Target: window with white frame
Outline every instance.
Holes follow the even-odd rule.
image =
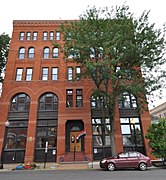
[[[25,33],[24,32],[20,32],[19,40],[22,41],[24,40],[24,37]]]
[[[43,32],[43,40],[47,40],[48,38],[48,32]]]
[[[68,79],[69,81],[73,80],[73,68],[72,67],[68,67]]]
[[[33,69],[31,68],[27,68],[26,71],[26,75],[25,80],[27,81],[31,81],[32,79],[32,73]]]
[[[48,80],[48,77],[49,73],[48,75],[49,69],[47,67],[43,67],[45,68],[42,68],[42,80]]]
[[[31,32],[27,32],[26,36],[26,40],[29,41],[30,41],[31,36]]]
[[[25,57],[25,48],[23,47],[22,46],[19,50],[18,58],[20,59],[24,59]]]
[[[79,80],[81,76],[81,68],[80,67],[76,67],[76,79]]]
[[[38,40],[37,39],[38,32],[33,32],[33,35],[32,40],[34,41]]]
[[[57,53],[59,53],[59,49],[56,47],[54,47],[52,51],[52,57],[54,58],[58,58],[59,54]]]
[[[52,80],[58,80],[58,67],[53,67],[52,70]]]
[[[28,57],[29,59],[33,59],[34,57],[34,47],[30,47],[28,50]]]
[[[60,32],[58,30],[56,33],[56,40],[60,40]]]
[[[49,38],[50,40],[54,40],[54,32],[52,31],[51,30]]]
[[[50,51],[51,50],[47,47],[44,48],[43,57],[44,59],[48,59],[49,57]]]
[[[21,81],[22,80],[23,68],[17,68],[16,73],[16,81]]]

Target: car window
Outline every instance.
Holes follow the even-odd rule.
[[[136,152],[129,152],[129,157],[136,157],[141,156]]]
[[[120,153],[118,156],[118,157],[123,158],[125,158],[129,156],[128,153],[129,152],[124,152],[126,153]]]

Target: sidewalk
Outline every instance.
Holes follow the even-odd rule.
[[[79,162],[63,163],[51,163],[47,162],[49,163],[46,163],[45,169],[44,167],[44,163],[36,163],[37,167],[32,170],[85,170],[90,169],[88,170],[93,169],[100,169],[99,164],[99,162]],[[9,171],[15,170],[16,167],[19,164],[4,164],[4,169],[0,169],[0,172]],[[27,171],[27,170],[31,170],[29,169],[21,169]],[[16,170],[17,171],[18,171],[20,170]]]

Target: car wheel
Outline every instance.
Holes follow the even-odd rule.
[[[139,169],[142,171],[144,171],[148,168],[147,167],[146,163],[141,162],[139,165]]]
[[[116,168],[114,163],[109,163],[107,167],[108,170],[110,171],[114,171],[115,169]]]

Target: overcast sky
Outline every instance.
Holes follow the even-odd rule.
[[[88,6],[93,7],[94,5],[98,8],[99,7],[109,7],[118,5],[122,5],[124,4],[129,5],[130,11],[134,14],[135,18],[140,16],[144,10],[149,11],[150,9],[149,21],[156,24],[156,28],[162,28],[162,26],[166,21],[166,0],[1,0],[0,5],[0,35],[4,32],[11,36],[12,32],[13,24],[13,20],[48,20],[71,19],[78,19],[80,14],[82,14],[86,10]],[[156,106],[166,101],[166,94],[162,100],[156,101]]]

